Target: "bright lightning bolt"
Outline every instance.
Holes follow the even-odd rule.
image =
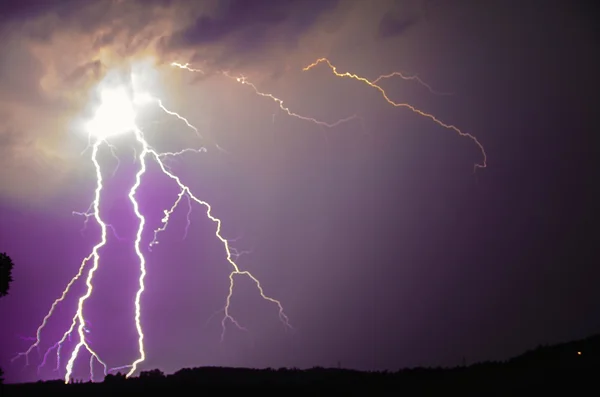
[[[75,337],[76,344],[66,363],[64,380],[67,384],[73,376],[75,364],[82,350],[89,352],[89,378],[95,379],[94,365],[97,360],[103,367],[105,374],[121,369],[129,369],[125,377],[133,375],[145,358],[144,335],[141,318],[142,311],[141,301],[145,288],[146,260],[141,247],[146,220],[135,197],[147,168],[147,159],[151,157],[159,166],[160,170],[176,184],[180,190],[177,198],[169,210],[164,211],[163,226],[154,231],[154,239],[149,243],[149,248],[158,243],[158,234],[167,228],[170,216],[185,197],[188,203],[187,220],[184,239],[189,229],[193,202],[205,207],[207,217],[216,224],[215,237],[223,244],[226,260],[232,268],[229,277],[229,291],[226,297],[223,312],[221,340],[223,340],[228,320],[239,328],[245,330],[231,314],[230,307],[235,285],[234,281],[236,276],[246,276],[254,282],[261,297],[277,307],[279,318],[286,327],[292,327],[280,301],[267,295],[258,279],[248,271],[242,270],[236,262],[236,258],[249,251],[239,251],[230,246],[230,242],[222,236],[222,221],[213,214],[213,210],[209,203],[195,196],[176,174],[171,171],[165,162],[169,158],[176,157],[188,152],[199,153],[207,151],[203,147],[198,149],[188,148],[174,152],[157,152],[146,140],[142,131],[136,124],[134,106],[154,102],[165,113],[178,119],[200,136],[198,129],[180,114],[165,107],[162,101],[145,93],[137,93],[134,98],[130,98],[125,89],[118,89],[104,89],[101,93],[102,100],[94,118],[87,126],[91,159],[95,169],[96,185],[94,199],[87,211],[72,213],[85,217],[84,230],[90,218],[94,219],[101,229],[100,241],[93,247],[92,251],[82,262],[77,273],[68,283],[60,297],[56,299],[37,330],[34,343],[25,351],[14,356],[13,361],[23,356],[29,364],[29,354],[40,345],[42,332],[59,304],[63,302],[73,286],[84,274],[87,264],[92,261],[85,278],[85,293],[79,297],[77,307],[70,326],[56,343],[47,349],[38,368],[38,372],[45,364],[53,351],[56,355],[56,371],[60,370],[62,358],[61,353],[65,343]],[[105,363],[93,349],[86,336],[89,332],[84,311],[87,302],[94,292],[93,279],[100,266],[101,258],[100,251],[107,245],[109,228],[120,239],[113,227],[101,218],[101,199],[104,182],[103,170],[98,157],[100,149],[104,144],[118,161],[117,150],[108,140],[111,136],[131,132],[141,147],[140,152],[134,148],[136,161],[139,161],[140,167],[128,195],[135,215],[139,222],[134,243],[140,270],[138,281],[138,287],[134,300],[134,323],[138,337],[138,357],[130,364],[109,369]],[[289,115],[331,127],[352,119],[356,116],[330,124],[295,114],[283,105],[283,101],[271,95],[259,92],[254,85],[241,78],[236,81],[250,85],[258,95],[271,98]],[[178,67],[194,72],[201,72],[186,65],[177,64]]]
[[[478,147],[483,157],[483,162],[474,164],[474,169],[481,168],[486,168],[487,164],[487,155],[483,146],[476,137],[468,133],[462,131],[454,125],[444,123],[433,115],[420,110],[409,104],[405,103],[399,103],[395,102],[390,98],[382,87],[376,84],[379,80],[395,76],[399,76],[404,79],[411,80],[416,80],[433,92],[430,86],[424,83],[418,77],[407,77],[398,72],[393,73],[381,76],[375,80],[371,81],[363,77],[347,72],[340,73],[334,65],[326,58],[320,58],[311,64],[303,68],[303,71],[307,71],[324,62],[331,70],[336,77],[346,77],[360,81],[378,90],[386,101],[394,107],[404,107],[419,115],[427,118],[433,121],[441,127],[452,130],[460,136],[465,137],[473,141]]]
[[[40,347],[42,333],[59,304],[64,301],[74,284],[81,278],[85,279],[85,293],[78,298],[76,310],[72,318],[70,326],[56,343],[47,349],[39,366],[38,371],[45,365],[52,352],[56,352],[56,371],[60,370],[62,360],[61,353],[64,344],[74,338],[76,344],[66,364],[64,380],[67,384],[72,377],[75,363],[83,349],[89,353],[89,378],[94,380],[94,365],[96,361],[104,367],[104,375],[117,370],[128,369],[126,377],[133,375],[146,357],[142,319],[141,299],[145,290],[146,260],[141,248],[147,219],[140,210],[136,196],[147,168],[147,160],[151,159],[157,163],[162,173],[177,185],[179,192],[171,207],[165,211],[161,220],[162,226],[156,229],[148,246],[149,250],[159,242],[158,237],[168,226],[171,216],[185,197],[188,205],[184,238],[188,235],[193,202],[204,207],[206,216],[216,224],[215,236],[223,245],[226,260],[231,267],[229,275],[229,287],[224,306],[219,312],[223,312],[221,339],[223,341],[228,321],[242,330],[246,329],[231,315],[231,301],[235,287],[236,276],[244,276],[253,281],[261,297],[277,307],[280,321],[287,327],[292,327],[280,301],[267,295],[258,279],[248,271],[241,269],[237,263],[238,257],[251,251],[237,251],[222,234],[222,221],[213,214],[213,209],[209,203],[197,197],[167,165],[166,160],[189,152],[198,153],[207,151],[204,147],[198,149],[188,148],[174,152],[157,152],[147,141],[142,131],[136,124],[136,106],[153,102],[166,114],[180,120],[200,137],[199,131],[187,118],[165,107],[162,101],[145,93],[134,93],[133,99],[124,87],[113,89],[106,88],[101,91],[101,103],[94,117],[87,126],[91,159],[95,171],[96,185],[93,201],[87,211],[72,213],[85,217],[84,228],[92,217],[101,228],[100,240],[94,245],[90,254],[81,262],[78,272],[68,283],[62,293],[53,303],[37,329],[33,344],[25,351],[16,355],[12,361],[24,356],[28,366],[30,353]],[[134,147],[135,159],[140,165],[128,194],[138,224],[134,243],[139,269],[138,287],[134,299],[134,323],[138,338],[138,357],[130,364],[109,369],[106,364],[93,349],[86,335],[90,333],[89,324],[84,317],[84,310],[87,302],[94,292],[93,278],[101,263],[100,251],[107,245],[109,228],[121,240],[113,226],[103,220],[101,216],[101,198],[104,185],[103,169],[98,158],[99,150],[103,144],[108,148],[119,164],[116,147],[108,141],[110,137],[130,132],[141,147],[139,151]],[[411,105],[392,101],[378,84],[381,80],[397,76],[403,79],[416,81],[433,93],[438,93],[416,76],[406,76],[398,72],[383,75],[372,81],[351,73],[340,73],[325,57],[302,69],[306,72],[321,63],[326,63],[336,76],[351,78],[365,83],[379,91],[387,102],[396,107],[405,107],[422,116],[430,119],[439,125],[475,142],[483,154],[483,162],[474,168],[485,168],[487,157],[484,148],[475,137],[439,120],[434,116],[417,109]],[[327,122],[293,112],[281,99],[269,93],[262,92],[244,76],[233,76],[226,71],[223,75],[243,85],[250,86],[256,95],[272,100],[287,115],[325,127],[332,128],[360,117],[354,115],[332,122]],[[205,73],[199,69],[194,69],[189,64],[171,63],[173,67],[196,73]],[[214,146],[223,151],[215,142]]]
[[[93,144],[92,155],[92,161],[95,167],[97,184],[93,205],[94,213],[94,218],[101,228],[101,241],[93,247],[92,253],[93,259],[93,264],[88,273],[86,281],[87,290],[85,294],[79,299],[77,311],[78,330],[79,340],[67,364],[65,378],[65,382],[68,383],[72,372],[74,363],[81,348],[85,347],[91,355],[96,357],[98,361],[102,362],[91,348],[86,340],[84,333],[85,321],[83,312],[83,308],[86,301],[92,294],[93,290],[93,286],[92,282],[94,274],[98,268],[100,259],[99,250],[107,243],[107,227],[100,216],[100,205],[101,193],[103,186],[102,170],[97,158],[98,151],[102,140],[98,140]]]
[[[139,158],[141,164],[140,169],[136,175],[135,183],[130,190],[129,197],[133,207],[136,216],[139,220],[139,226],[136,234],[135,245],[135,250],[140,262],[139,288],[136,294],[135,301],[135,324],[138,335],[138,344],[140,357],[133,363],[131,368],[126,377],[130,376],[137,370],[137,365],[145,360],[145,354],[143,341],[144,335],[140,321],[141,313],[141,306],[140,304],[141,296],[145,288],[144,283],[144,279],[146,274],[145,259],[140,247],[145,223],[145,217],[139,212],[139,205],[135,198],[135,194],[141,182],[141,178],[146,170],[146,164],[145,159],[148,152],[148,146],[140,131],[136,128],[135,133],[136,140],[143,146]]]

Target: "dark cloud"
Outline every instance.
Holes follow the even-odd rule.
[[[0,3],[0,23],[11,21],[22,21],[50,14],[57,16],[61,20],[72,18],[79,15],[80,11],[91,6],[99,4],[106,10],[112,6],[125,6],[141,2],[138,0],[122,0],[118,1],[108,0],[88,0],[84,1],[78,0],[2,0]],[[175,0],[143,0],[141,3],[146,6],[150,6],[169,7],[175,3]],[[101,12],[96,15],[95,21],[102,20],[103,13]]]
[[[396,17],[387,12],[383,17],[379,25],[378,33],[379,37],[384,38],[392,37],[402,35],[419,21],[421,17],[414,15],[412,16]]]
[[[294,29],[287,34],[292,35],[299,35],[311,26],[319,15],[324,12],[332,9],[337,5],[337,0],[283,0],[275,2],[269,2],[262,0],[231,0],[222,3],[215,16],[202,15],[189,27],[174,34],[169,40],[169,46],[176,48],[197,46],[216,42],[238,32],[251,31],[261,36],[268,30],[284,22],[289,23]],[[247,40],[252,38],[245,37],[240,40]]]
[[[164,39],[162,43],[162,49],[166,51],[175,51],[184,49],[198,49],[204,46],[217,45],[227,40],[227,49],[220,57],[222,62],[234,56],[238,57],[270,48],[277,43],[284,43],[288,45],[294,45],[301,36],[314,26],[320,16],[335,9],[338,4],[338,0],[282,0],[273,2],[261,0],[232,0],[221,2],[216,12],[212,15],[201,15],[189,26]]]
[[[402,35],[415,25],[423,18],[426,11],[430,6],[428,1],[420,0],[395,0],[392,7],[386,11],[380,21],[378,29],[378,36],[381,38],[387,38]]]
[[[76,12],[81,8],[86,6],[87,2],[75,0],[55,0],[51,1],[45,0],[3,0],[0,4],[0,23],[8,21],[21,21],[41,16],[49,13],[53,13],[62,18],[68,17]]]

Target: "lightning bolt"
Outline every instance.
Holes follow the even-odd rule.
[[[234,260],[235,252],[230,246],[229,241],[223,237],[221,233],[222,227],[222,221],[212,214],[212,208],[208,202],[202,200],[195,196],[185,184],[175,175],[168,170],[160,158],[160,154],[153,150],[149,150],[156,160],[163,173],[173,180],[177,184],[180,189],[180,193],[179,197],[186,195],[193,201],[205,207],[207,217],[212,221],[216,223],[215,237],[223,244],[226,254],[226,259],[233,269],[229,275],[230,284],[229,285],[229,292],[226,299],[226,304],[224,310],[224,316],[222,320],[222,329],[221,340],[223,340],[225,332],[226,322],[229,321],[241,329],[245,330],[230,313],[230,303],[234,288],[234,277],[237,275],[246,276],[254,282],[262,298],[274,304],[278,307],[279,318],[286,326],[291,328],[288,317],[285,313],[281,302],[265,294],[259,280],[248,271],[242,271]],[[170,213],[168,213],[163,221],[165,225],[162,230],[165,228],[168,223]]]
[[[327,65],[335,76],[343,78],[350,78],[364,83],[378,90],[386,101],[394,107],[402,107],[407,108],[414,113],[431,120],[442,127],[453,131],[462,137],[465,137],[473,141],[479,149],[483,158],[482,162],[474,164],[474,171],[478,168],[486,168],[487,164],[487,155],[483,146],[476,137],[468,133],[462,131],[454,125],[444,123],[433,115],[418,109],[407,103],[398,103],[389,98],[387,92],[376,83],[383,79],[398,76],[406,80],[416,80],[433,92],[430,86],[426,84],[416,76],[405,76],[397,71],[390,74],[379,76],[376,80],[372,81],[352,73],[346,72],[338,72],[337,68],[326,58],[320,58],[301,70],[308,71],[313,68],[322,63]]]
[[[93,286],[92,282],[94,274],[98,269],[100,258],[99,250],[104,247],[107,241],[107,226],[102,219],[100,215],[100,207],[101,193],[103,186],[103,181],[102,170],[97,158],[99,147],[103,140],[97,140],[93,145],[91,158],[95,168],[97,184],[93,204],[94,217],[101,229],[101,241],[93,247],[91,255],[93,259],[93,264],[88,273],[86,280],[87,289],[85,294],[79,298],[75,321],[78,322],[78,331],[79,340],[67,364],[65,378],[65,382],[68,383],[70,378],[75,360],[80,350],[84,348],[100,362],[102,362],[95,352],[90,346],[86,339],[84,334],[85,320],[83,311],[84,305],[87,300],[92,294],[93,290]],[[73,327],[68,331],[72,331]],[[65,333],[64,340],[67,333]]]
[[[164,216],[161,221],[163,225],[154,231],[154,237],[148,246],[150,248],[159,243],[158,237],[159,233],[164,232],[168,226],[170,217],[183,199],[185,197],[190,201],[205,207],[207,217],[212,221],[216,223],[215,237],[223,244],[226,255],[226,261],[231,265],[233,269],[229,275],[229,292],[226,299],[226,303],[223,310],[225,314],[222,320],[222,327],[221,340],[224,340],[227,320],[242,330],[246,330],[230,313],[230,303],[234,288],[234,278],[236,275],[249,277],[255,284],[260,295],[263,299],[276,305],[278,309],[279,318],[286,327],[291,328],[289,320],[280,301],[266,295],[258,279],[248,271],[241,270],[234,258],[248,252],[240,252],[231,246],[229,241],[221,235],[222,221],[212,214],[212,208],[208,202],[202,200],[193,194],[187,185],[182,182],[180,178],[170,171],[162,159],[166,156],[177,156],[191,149],[185,149],[179,152],[171,152],[161,153],[153,149],[148,144],[147,150],[154,158],[163,173],[176,183],[180,190],[176,200],[170,209],[164,211]],[[192,129],[196,130],[184,117],[174,112],[170,112],[176,117],[180,119]],[[190,224],[190,217],[191,205],[187,214],[186,234]]]
[[[191,68],[189,63],[182,64],[180,63],[174,62],[170,64],[172,65],[171,66],[177,67],[191,72],[195,72],[204,74],[203,70]]]
[[[249,278],[255,285],[260,296],[277,308],[279,320],[288,328],[293,329],[280,301],[266,294],[259,280],[249,271],[241,269],[237,262],[240,256],[251,251],[240,251],[231,246],[232,241],[225,238],[222,232],[222,221],[214,215],[210,204],[196,196],[186,184],[166,164],[167,159],[174,158],[187,153],[206,153],[206,148],[188,148],[175,152],[158,152],[145,139],[142,129],[136,125],[127,131],[133,134],[137,145],[142,146],[139,151],[134,147],[134,158],[140,165],[128,194],[129,200],[138,222],[134,245],[139,267],[138,287],[134,299],[134,323],[138,338],[138,357],[130,364],[109,369],[106,364],[93,349],[86,335],[90,329],[84,315],[85,305],[94,292],[93,278],[100,265],[100,252],[107,245],[109,229],[121,240],[113,226],[103,220],[100,211],[103,186],[103,169],[98,158],[100,147],[104,144],[117,160],[117,169],[119,165],[116,148],[109,142],[107,137],[93,137],[90,132],[88,147],[91,151],[91,160],[95,169],[96,185],[94,199],[86,212],[72,212],[85,217],[84,230],[89,219],[94,219],[101,229],[100,239],[93,247],[90,254],[82,260],[77,273],[67,284],[62,293],[53,303],[37,329],[33,344],[25,351],[17,354],[12,361],[24,356],[27,366],[31,352],[40,347],[42,333],[59,304],[63,302],[74,284],[85,276],[85,293],[78,298],[76,310],[69,327],[55,344],[47,349],[39,366],[38,371],[46,364],[52,352],[56,352],[56,371],[60,370],[62,360],[61,351],[65,343],[74,337],[76,344],[66,364],[64,380],[67,384],[72,377],[75,363],[83,349],[89,353],[89,375],[91,380],[95,379],[94,362],[100,363],[104,369],[104,375],[120,369],[129,369],[125,377],[132,376],[146,357],[142,319],[141,299],[145,291],[146,261],[142,248],[143,236],[146,225],[146,218],[141,212],[136,196],[147,168],[148,159],[155,161],[164,175],[174,182],[180,191],[171,207],[164,211],[161,227],[156,229],[148,246],[149,251],[159,242],[158,236],[167,229],[170,218],[185,198],[188,204],[187,221],[183,238],[187,237],[193,203],[202,206],[208,219],[215,223],[215,238],[222,243],[226,261],[230,267],[228,291],[223,308],[216,313],[223,312],[221,337],[224,341],[228,322],[242,330],[246,329],[231,315],[231,300],[234,292],[236,277],[241,276]],[[416,81],[433,93],[438,93],[416,76],[407,76],[397,72],[380,76],[373,81],[350,73],[340,73],[325,57],[302,69],[306,72],[321,63],[326,63],[337,77],[347,77],[363,82],[380,91],[386,101],[396,107],[405,107],[422,116],[430,119],[440,125],[474,141],[483,153],[483,162],[474,168],[486,168],[486,152],[475,137],[439,120],[432,115],[419,110],[408,104],[393,102],[378,84],[382,80],[396,76],[403,79]],[[272,94],[263,92],[244,76],[234,76],[227,72],[220,72],[227,78],[251,88],[256,95],[272,100],[287,115],[325,127],[332,128],[361,117],[354,115],[332,122],[326,122],[296,113],[284,105],[284,101]],[[160,99],[144,94],[140,95],[154,102],[165,114],[177,118],[200,137],[199,131],[189,120],[178,113],[167,108]],[[172,63],[172,66],[192,73],[205,73],[199,69],[194,69],[188,64]],[[215,143],[217,149],[225,151]]]
[[[158,233],[166,229],[170,216],[185,197],[189,205],[186,228],[184,238],[190,225],[191,203],[197,203],[205,208],[207,217],[216,224],[215,236],[224,246],[226,260],[232,267],[229,277],[229,288],[223,312],[221,340],[223,341],[227,320],[239,328],[245,330],[230,313],[230,304],[234,289],[234,280],[236,276],[246,276],[254,282],[261,297],[277,307],[279,318],[288,328],[292,327],[280,301],[266,295],[258,279],[248,271],[242,270],[234,259],[247,252],[234,249],[222,234],[222,221],[213,214],[213,210],[209,203],[198,198],[182,180],[170,170],[164,160],[191,152],[196,153],[206,152],[206,148],[195,149],[186,148],[177,152],[160,152],[151,147],[137,125],[133,132],[136,141],[142,147],[142,151],[135,151],[140,167],[128,195],[134,212],[139,222],[134,245],[140,268],[137,290],[134,301],[134,320],[138,338],[138,358],[131,364],[110,369],[94,350],[86,337],[87,331],[84,309],[87,301],[94,293],[93,278],[100,265],[100,251],[107,243],[107,234],[109,229],[115,231],[113,227],[102,219],[100,212],[103,183],[103,170],[98,158],[99,149],[104,143],[115,156],[116,149],[104,138],[97,138],[94,142],[90,136],[91,159],[96,173],[96,186],[94,200],[86,212],[73,212],[85,218],[84,229],[89,219],[93,219],[101,226],[101,240],[93,247],[92,251],[82,262],[77,273],[69,282],[58,299],[56,299],[37,330],[35,341],[25,352],[19,353],[12,360],[25,356],[27,366],[30,353],[40,345],[42,332],[58,305],[65,299],[72,287],[84,274],[89,262],[92,262],[85,279],[86,291],[78,300],[77,309],[70,326],[56,343],[46,350],[41,363],[38,367],[38,372],[45,365],[52,352],[56,352],[56,371],[61,367],[61,348],[75,334],[77,342],[66,364],[64,380],[67,384],[72,377],[75,363],[83,349],[90,354],[89,362],[90,379],[94,379],[94,365],[97,360],[103,367],[105,375],[115,370],[129,368],[126,378],[133,375],[146,356],[144,345],[144,334],[141,321],[141,299],[145,289],[144,281],[146,274],[146,260],[141,248],[143,233],[145,228],[146,220],[135,197],[147,168],[147,159],[151,158],[158,164],[161,172],[177,184],[180,191],[172,207],[164,212],[163,227],[154,231],[154,239],[149,243],[150,247],[158,243]],[[182,121],[199,136],[198,129],[183,116],[165,107],[160,99],[152,98],[162,111]]]
[[[170,176],[179,186],[181,190],[177,200],[172,207],[164,212],[165,216],[162,220],[163,226],[156,230],[151,246],[158,244],[157,235],[166,229],[171,215],[175,210],[184,195],[186,195],[193,201],[206,207],[208,218],[217,223],[216,237],[224,244],[227,260],[233,269],[229,276],[229,292],[226,298],[226,303],[223,309],[224,315],[221,322],[222,326],[221,340],[223,341],[225,335],[227,322],[229,321],[241,330],[245,330],[230,313],[231,297],[232,299],[235,282],[235,276],[241,275],[246,276],[252,280],[257,287],[262,298],[277,305],[280,319],[287,327],[292,328],[280,302],[266,295],[258,279],[253,276],[250,272],[241,270],[234,259],[250,252],[248,251],[238,251],[230,246],[230,242],[221,235],[221,221],[212,215],[212,209],[210,205],[194,196],[186,186],[182,184],[178,178],[169,172],[160,160],[161,154],[154,153],[155,156],[164,173]],[[284,105],[284,101],[270,93],[265,93],[259,90],[255,84],[251,82],[244,76],[234,76],[226,71],[220,72],[228,78],[238,83],[251,87],[256,95],[270,99],[276,103],[280,109],[289,116],[297,118],[301,120],[311,122],[322,127],[333,128],[342,124],[358,118],[356,114],[330,123],[296,113]],[[172,66],[192,72],[196,72],[205,73],[199,70],[191,68],[189,63],[182,64],[173,61]],[[189,127],[189,122],[184,119],[184,120]]]
[[[358,118],[356,114],[336,121],[332,123],[321,121],[314,118],[301,115],[294,112],[284,105],[284,101],[281,99],[269,93],[262,92],[251,82],[244,76],[234,76],[226,71],[221,71],[220,73],[238,83],[251,87],[256,94],[262,97],[268,98],[277,103],[278,107],[288,115],[302,120],[311,122],[321,126],[332,128]],[[170,64],[172,66],[192,72],[205,73],[198,69],[191,68],[189,63],[183,64],[174,62]]]
[[[11,359],[11,363],[20,357],[25,357],[26,361],[26,365],[29,365],[29,354],[34,350],[32,349],[38,348],[41,342],[41,334],[42,330],[46,327],[48,321],[52,316],[57,305],[65,299],[72,285],[82,276],[86,263],[91,259],[92,255],[90,255],[83,260],[79,268],[78,272],[69,282],[59,298],[56,299],[51,306],[51,308],[43,319],[41,325],[37,329],[36,334],[36,338],[33,338],[34,342],[26,351],[19,353]],[[43,363],[45,364],[47,352],[44,357]],[[57,348],[59,346],[55,345],[53,348]]]
[[[41,344],[41,334],[59,303],[64,300],[74,283],[82,276],[87,263],[93,259],[93,264],[88,273],[86,280],[87,292],[79,299],[76,313],[73,318],[70,327],[59,341],[49,348],[44,355],[41,363],[38,367],[38,372],[45,364],[50,353],[56,349],[57,361],[57,370],[60,365],[61,358],[60,352],[64,342],[69,339],[77,326],[79,341],[67,366],[67,374],[65,378],[65,382],[69,381],[72,371],[73,362],[79,351],[83,348],[90,353],[90,366],[94,359],[103,365],[106,374],[107,366],[92,348],[85,336],[85,320],[83,310],[85,302],[91,295],[93,291],[92,278],[98,267],[100,258],[99,251],[107,242],[107,231],[110,226],[101,219],[100,212],[100,206],[101,192],[103,188],[103,180],[101,167],[97,159],[99,148],[102,141],[98,140],[92,147],[92,154],[91,158],[95,168],[97,185],[95,191],[95,197],[89,211],[81,215],[86,216],[86,221],[92,216],[101,227],[101,240],[93,248],[91,254],[84,258],[77,273],[69,282],[58,299],[54,301],[36,332],[35,342],[24,352],[18,353],[11,361],[24,356],[26,360],[26,365],[29,365],[29,354]]]
[[[271,94],[259,91],[257,87],[253,83],[249,82],[245,76],[241,76],[235,77],[231,75],[227,72],[223,72],[224,75],[229,78],[232,79],[241,84],[250,86],[254,91],[258,95],[272,100],[278,104],[279,108],[290,116],[295,117],[302,120],[311,122],[321,126],[332,128],[340,125],[340,124],[348,122],[357,118],[357,115],[352,115],[348,117],[338,120],[332,123],[321,121],[311,117],[303,116],[299,114],[292,112],[288,107],[284,106],[284,102],[282,99],[278,98]]]
[[[135,182],[130,191],[129,195],[135,214],[139,221],[139,225],[136,236],[135,243],[135,250],[140,262],[139,288],[135,297],[135,324],[138,335],[138,344],[140,357],[134,361],[129,372],[127,373],[126,377],[130,376],[137,370],[137,365],[145,360],[144,341],[144,336],[140,320],[141,314],[141,306],[140,302],[142,294],[145,288],[144,283],[144,279],[146,274],[145,259],[140,247],[145,223],[145,217],[139,212],[139,205],[135,198],[135,194],[141,183],[141,178],[146,170],[146,164],[145,159],[148,152],[148,145],[140,130],[136,129],[135,134],[136,140],[143,146],[139,158],[141,166],[136,176]]]

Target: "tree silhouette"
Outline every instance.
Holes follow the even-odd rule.
[[[165,377],[164,373],[160,370],[158,369],[155,369],[147,371],[142,371],[140,374],[140,379],[153,380],[157,379],[161,379]]]
[[[6,296],[9,290],[10,284],[12,281],[12,269],[14,265],[11,258],[5,253],[0,253],[0,297]],[[2,368],[0,368],[0,384],[2,384],[4,380],[3,375],[4,374]]]
[[[105,376],[104,383],[110,384],[121,383],[125,381],[126,379],[125,375],[119,372],[116,374],[108,374]]]
[[[14,265],[11,258],[5,253],[0,253],[0,297],[6,296],[9,290],[10,284],[12,281],[12,269]]]

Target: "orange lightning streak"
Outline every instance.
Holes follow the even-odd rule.
[[[373,82],[363,77],[347,72],[342,73],[338,72],[336,67],[326,58],[320,58],[315,61],[301,70],[307,71],[322,63],[327,64],[336,77],[346,77],[360,81],[378,90],[387,102],[395,107],[404,107],[419,115],[430,119],[440,126],[452,130],[462,137],[466,137],[472,140],[477,145],[481,152],[483,157],[483,162],[474,164],[474,169],[481,168],[486,168],[487,164],[487,155],[483,146],[476,137],[468,133],[462,131],[454,125],[444,123],[433,115],[420,110],[409,104],[405,103],[397,103],[390,99],[383,88],[376,84],[376,82],[384,78],[391,77],[395,75],[403,77],[401,78],[410,79],[397,72],[387,75],[381,76]],[[419,79],[418,81],[428,87],[430,87],[425,84]]]
[[[257,95],[271,99],[277,103],[280,109],[287,113],[290,116],[315,123],[315,124],[331,128],[335,127],[341,124],[352,120],[357,118],[357,116],[353,115],[337,121],[333,123],[329,123],[317,120],[317,119],[300,115],[291,111],[288,107],[285,107],[282,100],[276,97],[271,94],[260,92],[254,84],[250,82],[243,76],[238,77],[234,77],[227,73],[228,72],[223,72],[224,75],[242,84],[249,85],[254,90]]]

